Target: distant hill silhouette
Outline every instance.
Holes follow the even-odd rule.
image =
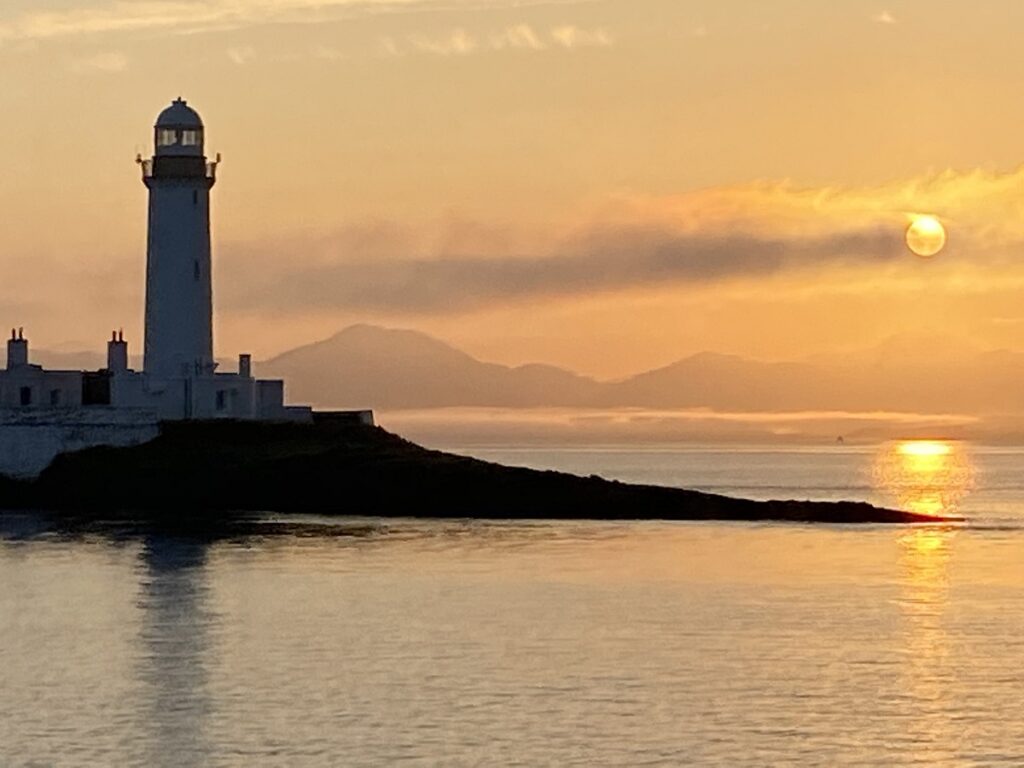
[[[621,381],[601,382],[554,366],[532,365],[513,367],[484,362],[421,332],[355,325],[326,340],[298,348],[260,364],[260,374],[286,378],[291,399],[324,407],[375,407],[381,409],[415,409],[453,406],[707,408],[742,411],[803,411],[820,410],[994,413],[1024,413],[1024,354],[1007,351],[985,352],[948,341],[896,337],[873,349],[851,355],[819,356],[796,362],[767,362],[714,353],[701,353]]]
[[[292,350],[259,365],[260,375],[286,378],[290,399],[299,402],[308,402],[320,407],[430,408],[453,406],[495,406],[518,407],[573,406],[594,403],[603,386],[593,380],[553,366],[535,365],[512,367],[482,362],[451,346],[422,333],[406,330],[394,330],[366,325],[355,325],[326,340]]]
[[[808,363],[764,362],[714,353],[699,353],[662,368],[637,375],[618,383],[608,385],[606,405],[630,405],[660,408],[711,407],[722,410],[758,411],[819,409],[824,407],[835,394],[838,383],[836,375]]]

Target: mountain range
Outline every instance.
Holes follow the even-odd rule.
[[[610,408],[629,407],[660,409],[707,408],[724,411],[885,411],[919,413],[1024,413],[1024,354],[1008,351],[982,351],[944,339],[895,338],[875,348],[857,353],[816,357],[794,362],[770,362],[708,352],[692,355],[663,367],[615,381],[601,381],[553,366],[536,364],[513,367],[481,361],[424,333],[355,324],[329,339],[288,351],[259,365],[260,374],[286,378],[291,398],[325,408],[371,406],[381,409],[422,409],[465,406]]]

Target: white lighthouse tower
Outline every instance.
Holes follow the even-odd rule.
[[[149,192],[144,358],[144,372],[155,379],[195,379],[213,374],[211,247],[210,230],[210,191],[215,182],[217,162],[208,162],[204,153],[204,125],[198,113],[179,98],[160,114],[155,125],[155,155],[151,160],[142,162],[144,182]]]

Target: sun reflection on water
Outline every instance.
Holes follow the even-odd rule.
[[[929,516],[949,516],[958,514],[961,503],[974,487],[975,467],[965,444],[957,441],[933,440],[906,440],[886,444],[877,455],[872,470],[874,486],[886,494],[903,510]]]
[[[899,536],[898,604],[902,618],[901,662],[899,669],[904,691],[903,707],[913,711],[914,716],[908,720],[908,734],[915,746],[915,757],[922,764],[946,763],[954,758],[944,741],[953,726],[957,705],[952,693],[954,662],[948,634],[948,607],[954,542],[960,529],[955,525],[933,523],[908,529]],[[904,440],[884,444],[875,457],[872,469],[875,489],[889,498],[889,503],[904,510],[933,517],[950,517],[959,514],[961,504],[974,487],[976,470],[967,445],[959,441],[939,440]]]
[[[954,674],[954,661],[948,635],[947,616],[953,548],[958,529],[936,525],[914,528],[900,538],[901,589],[898,601],[903,619],[903,661],[899,668],[906,697],[906,706],[913,710],[915,716],[908,721],[908,731],[915,744],[916,757],[921,764],[947,763],[953,757],[945,746],[945,739],[950,730],[958,707],[951,693]]]

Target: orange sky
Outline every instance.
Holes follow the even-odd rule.
[[[110,328],[122,326],[140,349],[146,196],[132,159],[150,148],[150,127],[158,111],[180,93],[201,111],[208,125],[208,149],[226,156],[214,198],[218,353],[227,356],[244,349],[263,357],[363,321],[423,329],[495,362],[553,362],[599,376],[619,376],[706,349],[777,360],[871,346],[894,335],[957,339],[985,348],[1022,348],[1021,159],[1024,6],[1005,0],[977,4],[925,2],[684,2],[668,0],[521,3],[483,0],[132,0],[7,0],[0,11],[0,85],[5,96],[6,168],[0,178],[1,322],[25,326],[36,346],[100,347]],[[949,227],[950,245],[937,259],[922,262],[899,247],[903,229],[915,212],[936,213]]]

